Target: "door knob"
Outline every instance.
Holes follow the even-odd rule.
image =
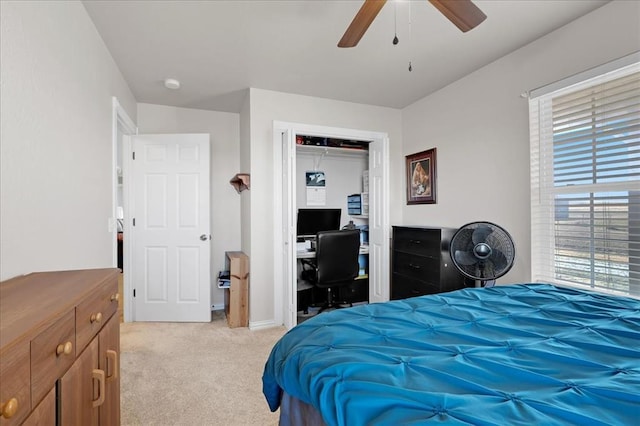
[[[207,235],[203,234],[200,236],[200,240],[205,241],[207,240]]]

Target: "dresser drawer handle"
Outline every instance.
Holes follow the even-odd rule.
[[[63,344],[59,344],[56,348],[56,355],[59,356],[64,354],[65,355],[69,355],[72,353],[73,349],[73,344],[69,341],[67,341],[67,342]]]
[[[412,239],[408,241],[411,243],[414,244],[421,244],[421,240],[414,240]]]
[[[113,350],[107,350],[106,353],[107,361],[111,360],[112,370],[112,374],[107,376],[107,379],[117,379],[119,367],[118,366],[118,359],[117,352]],[[107,374],[109,370],[107,367]]]
[[[105,399],[105,371],[98,369],[94,369],[92,372],[92,378],[98,381],[99,385],[99,396],[97,400],[93,400],[92,405],[93,403],[93,408],[99,407],[104,403]]]
[[[15,398],[10,398],[6,403],[2,403],[0,407],[1,417],[8,419],[14,416],[18,410],[18,400]]]
[[[99,323],[102,321],[102,317],[103,317],[101,312],[97,312],[99,313],[93,314],[91,315],[90,319],[91,323]]]
[[[420,265],[416,265],[409,263],[409,265],[408,266],[414,269],[421,269],[421,266]]]
[[[120,296],[119,293],[114,293],[116,294],[111,295],[110,300],[111,302],[118,301],[119,301]]]

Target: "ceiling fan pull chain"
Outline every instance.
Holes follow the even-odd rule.
[[[395,2],[394,7],[394,35],[393,42],[392,40],[393,45],[397,45],[399,42],[399,40],[397,36],[397,2]]]
[[[411,54],[411,49],[413,44],[412,41],[412,30],[411,11],[411,2],[409,2],[409,50]],[[412,63],[410,58],[409,62],[408,71],[412,73]]]

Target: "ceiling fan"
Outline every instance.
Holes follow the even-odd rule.
[[[474,28],[486,19],[486,15],[476,6],[469,0],[428,0],[433,5],[448,19],[462,31],[466,32]],[[370,25],[386,2],[386,0],[366,0],[363,4],[337,45],[343,48],[356,46]]]

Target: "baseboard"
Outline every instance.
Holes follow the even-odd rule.
[[[274,323],[276,322],[272,319],[273,320],[255,321],[250,321],[249,324],[249,329],[253,331],[253,330],[257,330],[275,327],[280,325]]]

